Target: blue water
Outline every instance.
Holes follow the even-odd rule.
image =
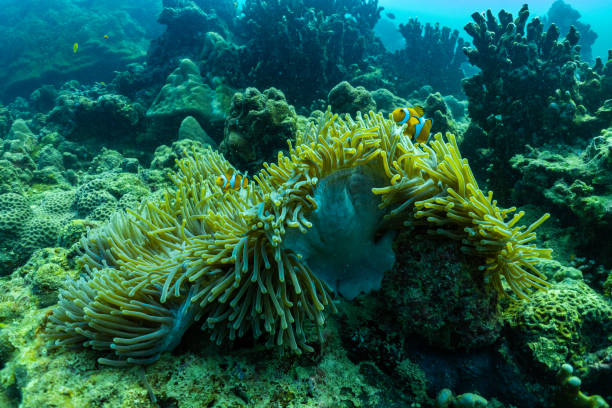
[[[378,3],[385,8],[383,17],[387,11],[395,14],[395,22],[399,24],[411,17],[416,17],[423,22],[438,22],[443,25],[459,30],[465,36],[463,28],[467,22],[471,20],[470,15],[475,11],[483,12],[490,8],[495,15],[499,10],[504,9],[516,16],[517,12],[526,1],[522,0],[476,0],[466,1],[444,0],[435,0],[424,2],[416,2],[401,0],[382,0]],[[581,13],[580,21],[589,25],[599,36],[593,45],[593,57],[600,56],[605,61],[607,53],[612,43],[612,26],[610,22],[612,15],[612,8],[610,0],[590,0],[586,1],[565,1]],[[531,16],[545,16],[553,1],[549,0],[528,1]]]

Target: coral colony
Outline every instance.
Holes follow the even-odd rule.
[[[0,351],[0,408],[43,407],[375,408],[426,407],[608,408],[612,397],[612,250],[612,52],[600,55],[606,35],[579,2],[554,1],[546,15],[534,17],[526,4],[516,10],[464,10],[459,27],[446,27],[435,20],[438,4],[403,4],[409,14],[376,0],[133,0],[126,2],[55,0],[42,10],[34,0],[7,0],[0,11]],[[612,18],[612,10],[600,8],[602,20]]]

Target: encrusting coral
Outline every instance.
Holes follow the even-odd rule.
[[[318,329],[325,323],[324,309],[336,310],[331,297],[332,289],[348,296],[380,287],[384,267],[394,262],[391,245],[393,225],[427,225],[432,233],[460,240],[464,252],[484,258],[483,275],[496,289],[503,291],[501,275],[518,297],[527,298],[531,289],[543,289],[547,284],[534,265],[542,258],[549,258],[551,250],[534,246],[535,230],[549,215],[545,215],[528,227],[517,225],[523,211],[506,220],[513,209],[499,209],[491,194],[484,194],[477,185],[466,159],[461,158],[454,136],[437,134],[429,145],[414,145],[391,120],[374,113],[341,119],[329,112],[317,123],[297,135],[295,147],[290,144],[288,157],[279,152],[277,163],[267,165],[245,189],[224,191],[215,182],[216,177],[234,169],[221,155],[211,150],[178,161],[179,170],[173,177],[176,191],[146,202],[133,211],[115,213],[108,224],[92,231],[82,240],[83,252],[81,262],[88,275],[70,283],[61,293],[59,304],[49,317],[45,336],[57,346],[79,344],[112,353],[99,362],[116,365],[152,363],[165,351],[173,349],[191,323],[200,319],[217,344],[251,332],[256,338],[266,333],[270,344],[285,345],[297,353],[309,349],[304,328],[307,321],[315,321]],[[320,254],[347,262],[351,267],[340,271],[312,261]],[[377,258],[364,265],[360,260],[369,253],[386,258],[379,266]],[[345,240],[359,245],[354,251],[339,252]]]

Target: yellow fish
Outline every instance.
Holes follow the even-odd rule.
[[[76,41],[73,45],[73,52],[76,53],[78,49],[78,44]]]
[[[429,138],[433,121],[424,117],[424,109],[420,106],[416,106],[413,108],[397,108],[392,113],[393,120],[399,125],[405,125],[404,134],[409,136],[414,139],[419,143],[426,143]]]
[[[230,169],[227,173],[216,178],[216,184],[222,188],[224,192],[230,190],[239,190],[242,188],[246,188],[248,184],[248,180],[246,176],[241,175],[241,174]]]
[[[104,35],[104,39],[109,39],[109,37],[106,33],[106,35]]]

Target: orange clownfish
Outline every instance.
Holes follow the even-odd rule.
[[[248,184],[248,180],[246,176],[241,175],[240,173],[229,170],[226,174],[216,177],[216,184],[222,188],[224,192],[230,190],[239,190],[242,188],[246,188]]]
[[[399,125],[406,125],[404,132],[404,134],[409,136],[414,139],[419,143],[426,143],[429,138],[433,120],[424,118],[424,109],[420,106],[416,106],[413,108],[397,108],[392,113],[393,120]]]

